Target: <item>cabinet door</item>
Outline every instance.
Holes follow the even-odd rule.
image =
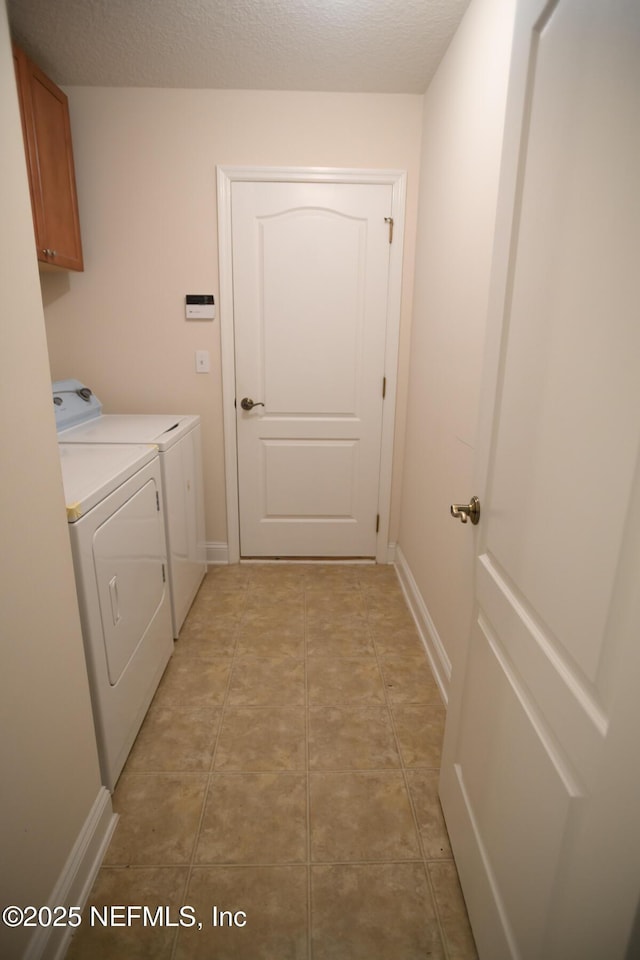
[[[67,97],[21,50],[14,48],[31,194],[38,261],[69,269],[83,270],[83,263]]]

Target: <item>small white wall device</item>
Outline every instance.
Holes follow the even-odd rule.
[[[198,295],[192,294],[185,297],[186,305],[185,309],[187,320],[211,320],[215,319],[215,301],[213,295]]]

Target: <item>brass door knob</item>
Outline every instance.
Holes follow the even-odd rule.
[[[460,520],[462,523],[466,523],[470,519],[473,525],[478,524],[480,517],[480,502],[477,496],[473,496],[468,504],[452,504],[450,508],[451,515],[455,518]]]

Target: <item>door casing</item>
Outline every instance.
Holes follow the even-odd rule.
[[[302,182],[392,185],[393,242],[390,248],[390,255],[385,358],[386,394],[383,411],[378,512],[380,517],[376,543],[376,562],[390,563],[389,534],[398,353],[400,325],[404,227],[406,192],[406,172],[398,170],[378,170],[323,168],[240,166],[217,166],[219,276],[219,313],[221,344],[228,562],[237,563],[240,559],[238,476],[235,398],[236,394],[235,370],[231,187],[234,181],[275,182]]]

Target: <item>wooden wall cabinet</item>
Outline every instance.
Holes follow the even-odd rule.
[[[43,264],[79,271],[83,270],[83,261],[67,96],[15,44],[13,49],[27,163],[38,260]]]

